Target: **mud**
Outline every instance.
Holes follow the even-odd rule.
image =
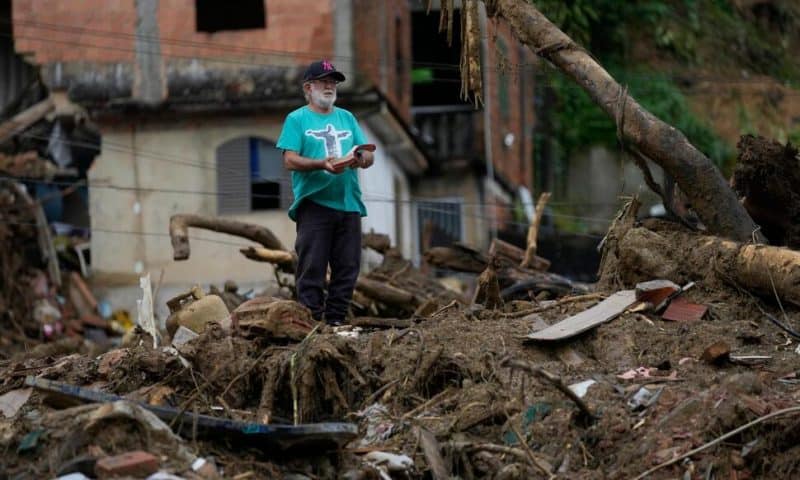
[[[785,145],[759,136],[743,135],[738,143],[739,155],[731,183],[738,195],[744,199],[743,203],[753,219],[773,245],[787,246],[794,249],[800,248],[800,160],[796,146],[789,144]]]
[[[386,329],[316,326],[301,340],[210,324],[203,333],[175,351],[135,337],[124,347],[101,353],[82,341],[52,342],[13,359],[0,361],[0,395],[23,387],[26,375],[37,375],[124,396],[129,399],[234,420],[267,423],[355,422],[360,426],[359,436],[340,451],[296,451],[287,455],[251,444],[236,443],[222,434],[204,438],[184,429],[180,438],[160,432],[137,411],[109,412],[112,404],[74,406],[36,392],[12,419],[0,418],[0,469],[11,478],[55,477],[68,461],[142,448],[160,456],[162,469],[193,479],[186,456],[212,458],[223,477],[279,478],[292,472],[312,478],[381,478],[377,466],[365,460],[370,451],[409,455],[414,466],[390,478],[431,478],[433,461],[421,442],[421,432],[430,432],[448,475],[466,479],[533,478],[629,479],[760,417],[797,404],[800,394],[798,342],[766,318],[762,310],[793,326],[800,321],[798,309],[787,306],[785,314],[774,302],[748,294],[709,275],[708,259],[693,251],[679,258],[663,254],[667,249],[647,248],[648,258],[618,257],[624,229],[640,228],[633,210],[609,231],[597,294],[553,302],[516,300],[494,309],[471,305],[398,257],[388,254],[384,266],[370,274],[433,304],[436,308],[403,312],[410,328]],[[792,478],[797,468],[798,415],[770,418],[708,449],[654,472],[649,479],[699,478]],[[630,311],[577,337],[555,344],[530,343],[526,334],[594,306],[604,296],[648,278],[641,268],[645,263],[662,267],[660,273],[674,281],[695,280],[696,286],[681,295],[709,309],[699,322],[672,322],[649,310]],[[593,380],[583,399],[591,417],[551,382],[505,366],[511,358],[550,373],[566,385]],[[648,221],[647,237],[657,246],[689,234],[677,225]],[[731,347],[730,355],[714,365],[701,360],[706,347],[720,341]],[[37,446],[19,448],[31,432],[41,432]]]
[[[357,414],[376,401],[386,407],[393,434],[367,446],[357,440],[339,456],[317,456],[307,465],[255,455],[219,441],[201,441],[196,447],[212,452],[226,476],[252,471],[264,476],[298,470],[319,476],[366,468],[359,458],[371,449],[407,454],[416,461],[412,478],[423,478],[427,463],[414,430],[421,427],[434,433],[453,474],[468,478],[496,478],[498,470],[520,478],[545,478],[526,458],[514,430],[520,431],[531,450],[564,478],[629,478],[763,414],[795,404],[800,392],[795,384],[777,381],[800,369],[800,359],[785,334],[763,319],[752,299],[700,287],[685,295],[711,308],[706,319],[692,323],[665,322],[653,313],[628,313],[562,346],[543,346],[522,342],[532,327],[531,317],[504,316],[513,308],[536,307],[517,302],[505,312],[461,308],[448,310],[405,330],[380,330],[346,338],[322,328],[303,343],[265,346],[213,327],[181,350],[193,367],[183,368],[175,356],[141,346],[129,349],[118,365],[106,378],[98,373],[99,361],[79,354],[61,358],[68,364],[53,371],[54,357],[5,366],[3,392],[19,387],[21,375],[51,370],[47,376],[122,394],[150,385],[166,386],[174,393],[163,398],[165,403],[203,413],[248,420],[290,419],[294,416],[292,384],[296,386],[299,419],[305,423],[345,418],[366,423]],[[786,417],[765,422],[722,444],[654,474],[649,478],[676,478],[690,470],[692,479],[711,469],[718,477],[785,478],[796,469],[796,417]],[[21,436],[35,420],[59,414],[36,394],[26,406],[20,420],[2,425],[16,434],[2,437],[10,455],[3,460],[4,471],[55,473],[58,462],[14,453]],[[550,384],[498,366],[505,356],[527,361],[562,377],[566,384],[595,379],[584,400],[599,418],[587,424],[572,402]],[[95,433],[68,452],[61,451],[59,459],[88,453],[89,443],[113,452],[148,447],[136,422],[123,421]],[[770,361],[757,365],[708,365],[698,360],[705,347],[719,340],[727,341],[736,355],[770,355]],[[643,411],[631,411],[626,402],[641,387],[663,389],[657,402]],[[537,314],[548,324],[591,306],[591,301],[562,305]],[[645,380],[622,380],[616,376],[625,370],[641,367],[661,367]],[[43,421],[51,445],[64,445],[60,431],[69,425]],[[569,366],[560,360],[559,350],[570,347],[582,361]],[[222,411],[210,408],[221,404],[221,396],[227,405]],[[798,321],[797,312],[788,312],[790,321]],[[741,449],[755,440],[744,456]],[[498,446],[513,453],[499,453]]]

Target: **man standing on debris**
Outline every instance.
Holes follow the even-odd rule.
[[[302,89],[308,104],[288,114],[276,147],[283,150],[284,165],[291,173],[294,201],[289,210],[289,217],[296,222],[298,264],[296,274],[296,288],[299,302],[311,309],[314,318],[332,325],[344,323],[360,268],[361,244],[361,217],[367,214],[362,199],[356,168],[369,168],[373,162],[373,154],[368,151],[350,153],[355,146],[367,143],[365,137],[352,113],[334,106],[337,94],[337,85],[346,79],[327,59],[311,63],[304,73]],[[325,298],[325,279],[329,264],[332,272]]]

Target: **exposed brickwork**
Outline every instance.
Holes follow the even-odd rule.
[[[259,64],[279,63],[304,64],[316,59],[330,57],[333,53],[334,38],[333,25],[333,14],[334,0],[306,2],[299,3],[295,0],[266,0],[267,22],[266,29],[223,31],[213,33],[195,32],[195,0],[160,0],[159,13],[159,28],[163,39],[176,40],[170,43],[162,39],[162,53],[167,57],[239,57],[252,58],[253,62]]]
[[[496,171],[514,185],[523,185],[531,189],[533,184],[533,136],[534,114],[534,63],[536,59],[532,52],[517,41],[512,34],[510,28],[504,20],[493,19],[489,23],[489,45],[488,60],[485,64],[488,68],[488,84],[484,86],[484,95],[490,98],[489,102],[491,125],[492,147],[492,156]],[[505,145],[504,141],[508,133],[514,135],[514,143],[509,147]],[[506,98],[504,106],[500,93],[504,88]]]
[[[57,0],[13,0],[12,12],[16,51],[29,56],[36,63],[77,60],[118,62],[131,61],[133,57],[133,38],[136,16],[134,1],[84,0],[77,2],[65,2]]]
[[[167,59],[176,58],[242,59],[245,64],[308,63],[313,59],[332,56],[333,51],[333,0],[306,2],[299,9],[297,0],[265,0],[267,9],[267,28],[209,33],[196,31],[195,0],[160,0],[158,13],[162,55]],[[136,17],[135,1],[131,0],[13,0],[12,10],[13,14],[16,51],[31,55],[33,61],[39,64],[59,61],[130,62],[134,60]]]
[[[335,0],[322,0],[302,2],[295,0],[265,0],[268,26],[264,29],[222,31],[211,33],[196,31],[195,0],[160,0],[158,10],[161,53],[165,60],[176,59],[220,60],[220,65],[233,68],[250,65],[304,65],[319,58],[332,58],[334,54],[334,16]],[[16,50],[36,64],[83,61],[106,63],[129,63],[135,60],[135,32],[137,16],[134,0],[12,0]],[[356,76],[362,85],[375,86],[383,91],[408,122],[411,98],[410,74],[411,68],[411,39],[410,10],[406,0],[353,0],[353,36]]]
[[[410,123],[411,87],[410,81],[411,67],[411,16],[407,0],[353,0],[354,34],[356,65],[362,82],[376,86],[384,92],[406,121]]]

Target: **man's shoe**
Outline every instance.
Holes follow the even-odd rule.
[[[325,319],[326,324],[333,327],[340,326],[344,325],[345,324],[344,320],[340,319]]]

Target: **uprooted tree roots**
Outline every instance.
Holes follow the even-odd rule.
[[[635,225],[635,218],[638,202],[634,201],[609,231],[600,270],[601,284],[607,286],[632,285],[654,278],[668,279],[680,284],[695,280],[740,287],[768,296],[776,296],[782,301],[800,305],[800,252],[785,248],[762,245],[740,243],[715,237],[694,234],[683,230],[675,224],[655,221],[647,223],[650,228]]]
[[[259,367],[262,383],[262,388],[258,410],[258,419],[269,419],[276,415],[292,418],[297,422],[323,421],[333,418],[341,418],[350,411],[360,389],[367,383],[354,365],[355,361],[353,353],[345,343],[334,342],[335,339],[317,336],[312,333],[305,341],[289,350],[282,351],[268,358]]]

